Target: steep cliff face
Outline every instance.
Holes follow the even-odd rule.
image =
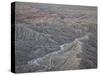
[[[65,70],[79,69],[96,68],[97,66],[97,10],[96,12],[97,8],[95,7],[91,7],[71,6],[65,6],[41,4],[21,3],[16,3],[16,7],[15,12],[16,10],[15,17],[16,15],[15,20],[16,24],[15,25],[15,50],[16,72],[29,72],[46,71]]]

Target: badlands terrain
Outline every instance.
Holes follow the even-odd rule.
[[[71,70],[81,69],[85,69],[96,68],[97,66],[97,7],[89,6],[81,6],[67,5],[47,4],[30,3],[16,2],[15,9],[15,69],[17,73],[29,72],[33,72],[52,71]]]

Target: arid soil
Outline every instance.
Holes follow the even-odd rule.
[[[52,71],[70,70],[81,69],[85,69],[96,68],[97,66],[97,7],[89,6],[82,6],[66,5],[48,4],[30,3],[16,2],[15,11],[15,62],[16,72],[18,73],[29,72],[33,72]]]

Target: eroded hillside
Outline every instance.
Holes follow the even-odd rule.
[[[66,70],[82,69],[95,68],[97,67],[97,9],[96,7],[80,6],[72,6],[60,5],[41,4],[33,3],[35,4],[29,3],[21,3],[17,2],[16,4],[15,11],[16,11],[15,16],[15,49],[16,55],[15,53],[16,67],[16,72],[28,72],[47,71]]]

